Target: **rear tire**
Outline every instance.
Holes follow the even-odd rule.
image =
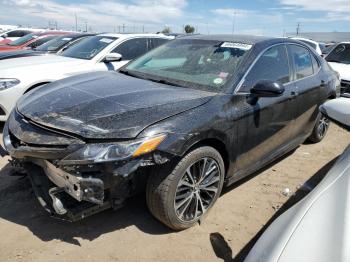
[[[330,124],[330,120],[326,118],[323,114],[319,112],[313,131],[308,140],[313,143],[317,143],[322,141],[326,135]]]
[[[223,186],[225,170],[223,159],[218,151],[211,147],[205,146],[196,149],[190,152],[177,163],[175,167],[167,165],[153,171],[148,180],[146,192],[147,204],[150,211],[156,218],[169,227],[175,230],[183,230],[192,227],[208,213],[220,195]]]

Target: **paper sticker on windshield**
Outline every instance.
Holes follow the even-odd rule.
[[[235,48],[245,50],[250,50],[252,47],[252,45],[241,43],[228,42],[224,42],[221,46],[221,47],[230,48]]]
[[[223,83],[225,81],[221,78],[217,78],[213,80],[214,84],[219,85]]]
[[[113,40],[108,38],[103,38],[98,41],[106,43],[108,44],[112,42],[113,42]]]
[[[73,38],[64,38],[61,40],[65,41],[69,41]]]

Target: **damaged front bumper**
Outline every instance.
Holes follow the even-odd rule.
[[[16,129],[11,127],[6,122],[3,133],[3,137],[5,148],[0,151],[11,156],[13,165],[23,167],[28,175],[38,200],[45,210],[54,216],[65,220],[74,221],[81,219],[109,208],[117,209],[121,207],[127,198],[143,190],[147,180],[148,172],[150,166],[162,164],[166,163],[173,156],[168,154],[155,151],[137,158],[129,158],[118,161],[114,161],[99,163],[74,163],[74,161],[68,164],[63,165],[61,160],[79,147],[74,147],[74,145],[61,146],[45,145],[39,145],[27,142],[29,135],[28,130],[32,132],[26,123]],[[42,133],[35,133],[36,140],[40,134],[46,135],[50,130],[42,130],[37,127],[32,127],[38,129],[34,131]],[[67,141],[63,136],[59,141]],[[21,140],[21,134],[24,139],[25,141]],[[58,137],[63,134],[57,134]]]

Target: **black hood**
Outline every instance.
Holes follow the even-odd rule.
[[[72,77],[49,84],[30,92],[19,101],[17,108],[22,115],[41,125],[76,134],[82,137],[92,139],[121,139],[134,138],[148,126],[164,119],[201,105],[207,101],[216,94],[188,88],[176,87],[153,82],[128,76],[114,72],[97,72]]]

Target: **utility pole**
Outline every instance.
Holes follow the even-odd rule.
[[[300,23],[299,21],[297,25],[296,31],[297,37],[299,35],[300,31]]]
[[[87,27],[88,29],[87,25],[87,21],[83,22],[85,23],[85,32],[87,32]]]
[[[75,14],[75,30],[77,33],[78,29],[78,20],[76,12]]]
[[[125,33],[125,24],[123,24],[122,27],[122,32]]]
[[[233,35],[235,32],[235,27],[236,19],[236,15],[237,13],[235,9],[234,11],[233,18],[232,33]]]

